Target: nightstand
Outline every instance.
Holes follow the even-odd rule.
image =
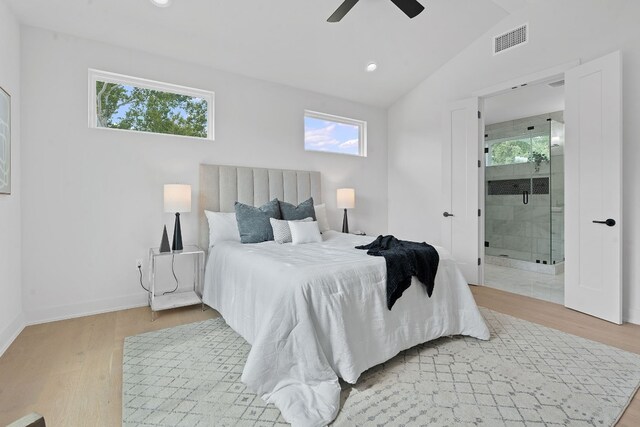
[[[183,250],[161,253],[158,248],[151,248],[149,251],[149,295],[148,299],[151,310],[151,320],[155,321],[155,312],[175,308],[199,304],[203,304],[201,296],[204,273],[204,251],[197,246],[193,245],[186,245]],[[194,269],[193,276],[193,284],[192,289],[186,290],[177,289],[172,293],[167,293],[159,295],[155,295],[155,288],[157,260],[165,257],[174,257],[173,261],[178,258],[187,257],[193,258]]]

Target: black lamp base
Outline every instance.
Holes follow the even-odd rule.
[[[343,219],[342,232],[345,233],[349,233],[348,220],[347,213],[347,209],[344,209],[344,215]]]
[[[173,251],[179,251],[183,250],[183,246],[181,230],[180,219],[180,213],[175,213],[176,217],[175,221],[172,248]]]

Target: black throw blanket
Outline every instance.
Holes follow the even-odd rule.
[[[417,276],[418,280],[425,286],[429,297],[432,295],[436,275],[439,263],[439,255],[434,247],[424,242],[420,243],[400,240],[391,235],[380,236],[370,244],[356,247],[356,249],[366,249],[368,255],[385,257],[387,272],[387,304],[389,311],[396,301],[411,284],[412,276]]]

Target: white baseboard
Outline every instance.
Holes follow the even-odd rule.
[[[4,330],[0,331],[0,355],[1,357],[26,326],[62,320],[116,311],[146,306],[148,303],[146,294],[137,293],[132,295],[107,299],[90,301],[62,306],[53,307],[22,313],[15,318]]]
[[[640,325],[640,309],[628,309],[625,314],[624,319],[625,322],[631,323],[635,324]]]
[[[5,330],[0,332],[0,355],[2,355],[13,341],[26,326],[104,313],[146,306],[148,304],[147,299],[147,295],[143,293],[138,293],[126,296],[100,300],[91,301],[30,311],[17,317]],[[640,325],[640,309],[628,309],[625,314],[623,321]]]
[[[147,297],[147,293],[137,293],[126,296],[82,302],[68,305],[45,308],[32,311],[27,311],[25,314],[27,325],[32,325],[62,320],[93,315],[122,310],[140,307],[148,305]]]
[[[0,355],[1,357],[9,347],[26,326],[25,318],[23,313],[21,313],[2,331],[0,331]]]

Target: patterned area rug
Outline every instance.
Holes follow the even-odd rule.
[[[443,338],[417,346],[401,353],[390,361],[366,371],[355,385],[343,384],[342,408],[333,426],[458,426],[462,425],[507,426],[612,426],[621,415],[640,384],[640,356],[483,308],[482,313],[489,325],[493,337],[486,342],[466,337]],[[219,318],[130,337],[125,339],[123,377],[123,426],[271,426],[286,425],[277,409],[246,389],[239,380],[250,346]]]

